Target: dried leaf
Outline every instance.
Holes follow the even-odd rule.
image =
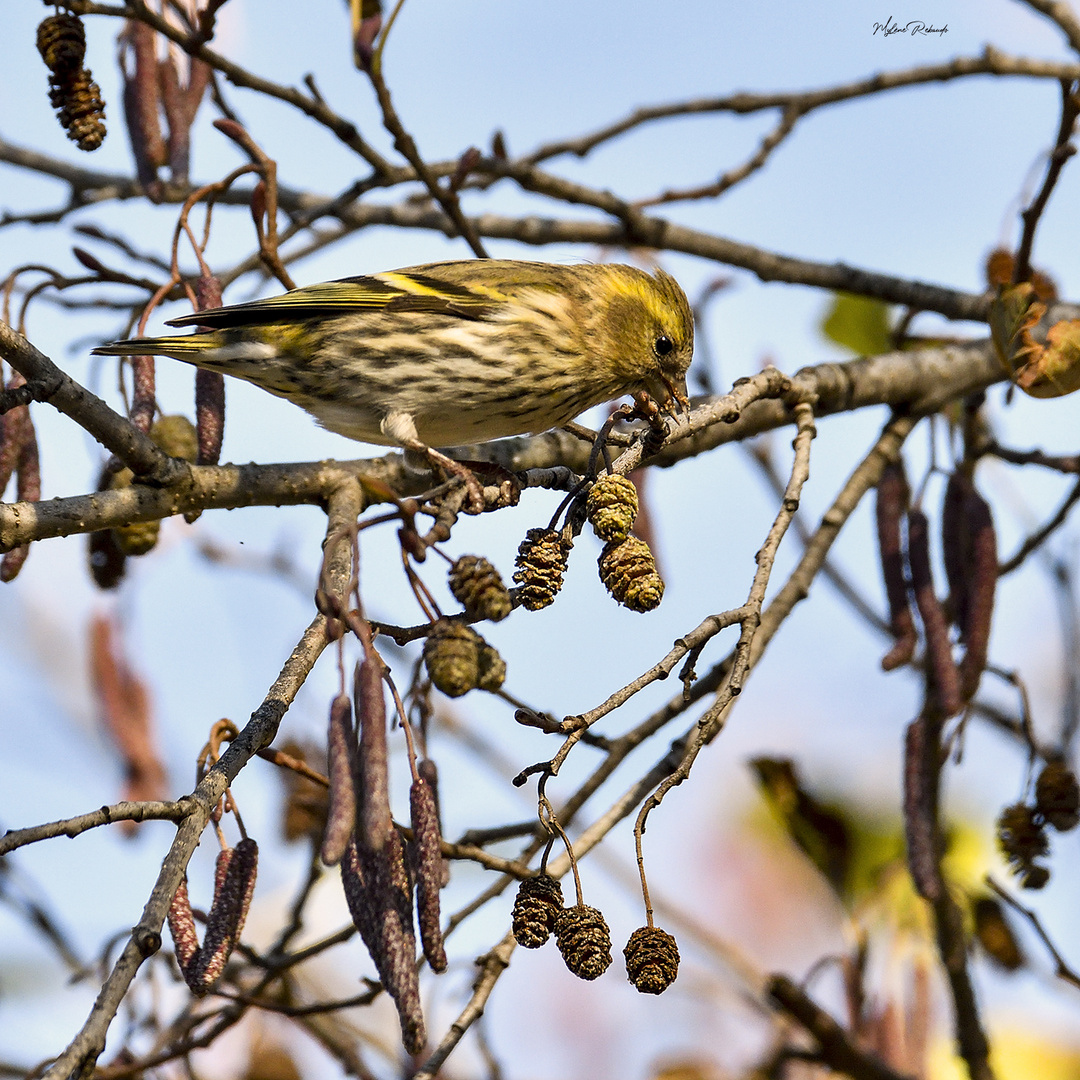
[[[123,798],[135,801],[161,799],[167,796],[167,772],[158,752],[151,716],[149,690],[127,664],[116,640],[116,626],[108,617],[100,615],[92,620],[90,628],[90,648],[91,678],[102,719],[119,750],[125,767],[126,779]],[[120,827],[130,836],[137,828],[136,822],[123,822]]]

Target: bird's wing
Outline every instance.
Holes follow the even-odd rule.
[[[361,276],[322,283],[297,289],[278,296],[246,303],[191,313],[167,322],[171,326],[198,325],[213,329],[223,329],[269,323],[289,323],[366,311],[439,313],[474,320],[484,319],[498,307],[499,299],[479,293],[463,285],[445,281],[419,273],[398,271],[371,276]]]

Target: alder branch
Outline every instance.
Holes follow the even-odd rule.
[[[1030,261],[1036,229],[1066,162],[1077,151],[1070,142],[1080,110],[1080,97],[1074,90],[1072,79],[1062,79],[1061,84],[1062,101],[1060,121],[1054,147],[1050,153],[1045,177],[1039,191],[1030,204],[1020,213],[1023,224],[1022,236],[1016,254],[1013,281],[1017,283],[1028,280],[1031,275]]]
[[[1071,5],[1063,0],[1022,0],[1027,4],[1056,23],[1064,33],[1074,51],[1080,52],[1080,21]]]
[[[756,556],[757,567],[745,605],[748,614],[741,620],[739,640],[734,647],[724,681],[718,690],[714,701],[698,720],[697,728],[676,768],[645,801],[638,816],[634,833],[639,838],[645,832],[647,819],[651,811],[659,807],[668,792],[687,778],[700,751],[717,734],[719,717],[726,715],[731,705],[742,692],[743,685],[751,670],[753,646],[761,624],[760,615],[777,552],[798,507],[803,486],[809,477],[811,441],[816,435],[812,408],[804,403],[795,407],[797,432],[794,442],[795,457],[780,508],[765,540]]]
[[[1039,549],[1052,534],[1065,523],[1073,506],[1080,500],[1080,480],[1073,487],[1058,509],[1047,522],[1024,540],[1014,555],[1001,563],[998,569],[998,577],[1008,574],[1020,567],[1031,553]]]
[[[157,13],[141,0],[128,0],[121,8],[79,0],[73,0],[68,6],[77,15],[93,14],[138,20],[150,26],[164,37],[172,41],[191,57],[203,61],[235,85],[292,105],[335,135],[338,139],[365,160],[378,173],[387,175],[395,172],[388,162],[363,139],[355,125],[331,109],[321,97],[305,95],[295,88],[278,84],[254,74],[210,49],[195,35],[190,34]]]
[[[777,975],[768,983],[768,996],[774,1004],[798,1022],[818,1043],[820,1061],[831,1069],[858,1080],[913,1080],[909,1075],[898,1073],[858,1047],[855,1042],[826,1011],[820,1008],[789,977]]]
[[[803,114],[796,106],[790,106],[783,110],[780,120],[768,134],[763,137],[756,152],[742,164],[725,171],[714,183],[683,189],[668,189],[651,198],[636,200],[633,204],[635,209],[675,202],[717,197],[763,168],[776,148],[793,132],[796,124]]]
[[[956,58],[948,62],[891,72],[883,72],[853,82],[811,91],[787,91],[760,93],[741,93],[640,108],[621,119],[585,135],[544,144],[520,160],[522,164],[532,165],[562,154],[583,157],[603,143],[645,124],[666,119],[712,113],[730,113],[745,115],[767,110],[797,108],[803,116],[820,107],[905,87],[981,74],[1059,79],[1080,77],[1080,65],[1010,56],[988,45],[980,56]]]
[[[188,468],[186,463],[169,457],[146,436],[99,398],[70,378],[21,335],[5,323],[0,322],[0,356],[24,376],[34,401],[46,401],[75,421],[139,475],[153,483],[174,484],[183,479]]]
[[[86,814],[41,825],[8,831],[0,839],[0,857],[31,843],[59,836],[74,837],[89,829],[122,821],[139,822],[153,820],[181,821],[198,809],[189,796],[175,801],[154,801],[122,802],[102,807]]]
[[[127,488],[34,503],[0,503],[0,551],[34,540],[95,531],[137,521],[159,520],[175,514],[258,505],[321,503],[329,490],[346,476],[363,475],[383,482],[403,496],[421,493],[429,483],[426,476],[407,470],[399,453],[357,462],[258,465],[192,466],[170,459],[153,444],[152,458],[162,458],[183,475],[183,484],[165,489],[138,483]],[[804,368],[790,379],[791,397],[814,402],[818,417],[882,404],[922,414],[1004,379],[1006,375],[988,340],[970,345],[892,353],[883,356]],[[744,400],[743,389],[752,399],[762,383],[752,380],[729,395],[701,401],[648,464],[666,467],[722,445],[792,423],[791,407],[778,400]],[[562,431],[530,438],[509,439],[481,446],[453,448],[455,454],[466,459],[491,462],[515,472],[564,466],[582,474],[591,448]],[[133,427],[65,375],[73,400],[93,399],[106,415],[119,421],[117,431],[141,446]],[[499,488],[484,489],[489,506],[499,505]],[[640,460],[641,449],[632,449],[620,468]],[[6,328],[0,325],[0,353],[3,345]],[[96,424],[96,412],[84,410]],[[776,377],[762,372],[766,381]]]
[[[466,219],[479,236],[495,239],[510,239],[532,246],[573,243],[605,247],[645,246],[684,253],[749,270],[763,281],[777,281],[857,294],[961,320],[985,321],[990,297],[887,275],[839,263],[827,264],[783,255],[637,212],[629,204],[599,190],[530,171],[519,172],[519,177],[530,177],[531,187],[560,201],[586,202],[618,217],[614,223],[533,216],[520,217],[487,213]],[[451,238],[458,235],[457,226],[443,211],[429,204],[406,200],[393,204],[354,204],[334,214],[352,231],[376,225],[437,231]],[[318,212],[336,204],[332,198],[278,188],[281,208]],[[491,171],[499,175],[514,176],[514,170],[504,161],[481,158],[474,167],[475,172]],[[247,205],[243,190],[228,193],[219,201]],[[0,144],[0,160],[4,159],[5,146]]]
[[[174,895],[213,809],[243,767],[275,738],[281,720],[330,639],[324,615],[314,617],[261,704],[225,752],[188,798],[197,806],[182,821],[140,919],[101,990],[88,1019],[75,1038],[44,1074],[45,1080],[79,1080],[90,1075],[104,1046],[107,1032],[141,964],[161,946],[160,932]],[[347,531],[364,506],[358,482],[340,483],[331,497],[328,509],[327,543],[333,548],[327,555],[325,575],[332,586],[345,587],[352,572],[351,548]]]
[[[1055,976],[1077,989],[1080,989],[1080,976],[1068,964],[1047,933],[1035,911],[1022,905],[1019,900],[988,875],[985,880],[987,885],[1007,904],[1015,910],[1028,921],[1055,963]]]

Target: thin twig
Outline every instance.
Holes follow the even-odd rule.
[[[1060,123],[1053,150],[1050,154],[1046,174],[1041,188],[1029,206],[1022,211],[1023,231],[1016,255],[1013,279],[1014,283],[1028,280],[1031,274],[1030,262],[1036,228],[1066,162],[1077,150],[1069,142],[1072,135],[1080,109],[1080,98],[1074,89],[1074,80],[1063,80],[1060,85],[1062,98]]]

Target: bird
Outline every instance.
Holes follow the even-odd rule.
[[[548,430],[565,424],[590,407],[645,390],[667,412],[687,408],[686,374],[693,352],[693,315],[684,291],[670,274],[617,264],[562,265],[535,261],[477,259],[431,263],[304,286],[275,297],[190,313],[166,323],[175,327],[198,326],[197,333],[116,341],[94,348],[94,355],[162,355],[245,380],[303,407],[326,429],[356,440],[421,452]]]

